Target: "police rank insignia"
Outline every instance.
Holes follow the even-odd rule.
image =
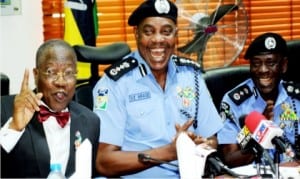
[[[190,87],[183,88],[179,87],[177,87],[177,92],[178,96],[182,99],[182,106],[187,107],[189,107],[191,104],[192,100],[196,99],[195,98],[195,91]]]
[[[116,81],[120,78],[125,74],[138,66],[138,63],[136,59],[132,57],[128,57],[128,58],[121,61],[115,63],[106,69],[104,70],[107,76],[115,81]]]
[[[95,108],[101,110],[105,110],[107,109],[108,97],[108,89],[104,88],[100,89],[102,88],[98,89],[97,94],[98,94],[96,98],[95,104]]]
[[[253,93],[251,91],[248,85],[243,85],[239,87],[238,87],[232,91],[228,94],[232,101],[237,105],[239,105],[251,96],[252,96]]]
[[[293,83],[289,82],[284,82],[283,84],[289,96],[290,96],[299,100],[300,100],[300,84]]]
[[[190,59],[189,59],[182,57],[177,56],[173,56],[172,59],[176,64],[176,65],[181,66],[190,66],[194,68],[195,69],[199,70],[203,72],[203,70],[200,64]]]

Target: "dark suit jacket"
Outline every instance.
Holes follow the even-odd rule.
[[[34,178],[46,178],[50,170],[50,155],[42,123],[38,122],[35,114],[27,126],[23,134],[18,142],[10,153],[6,153],[4,149],[1,146],[1,178],[10,178],[14,177],[21,178],[27,177]],[[92,142],[92,157],[93,158],[92,165],[93,170],[92,175],[96,177],[95,163],[96,153],[98,146],[98,141],[100,133],[100,120],[97,115],[87,108],[79,104],[72,101],[69,105],[69,110],[71,114],[70,137],[70,142],[69,157],[66,170],[66,177],[70,177],[75,171],[75,148],[74,144],[76,131],[80,131],[83,140],[87,138]],[[12,116],[14,96],[1,96],[1,126],[3,126],[8,119]]]

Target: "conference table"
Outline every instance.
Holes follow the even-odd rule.
[[[280,164],[279,169],[279,173],[281,178],[285,179],[292,178],[296,178],[294,179],[300,178],[300,161],[296,161],[292,162],[288,162]],[[247,178],[251,178],[252,175],[254,179],[255,177],[256,179],[257,175],[256,165],[252,164],[248,164],[250,165],[241,166],[241,167],[232,168],[232,171],[242,176],[247,176]],[[272,175],[274,179],[275,176],[274,173],[273,174],[269,166],[261,166],[261,170],[260,171],[263,176],[263,174]],[[222,178],[227,177],[225,178],[230,178],[230,176],[223,176],[225,175],[217,177],[218,178]]]

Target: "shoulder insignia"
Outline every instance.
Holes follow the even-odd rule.
[[[173,61],[177,64],[175,65],[182,66],[190,66],[195,68],[195,69],[203,71],[203,70],[200,64],[190,59],[182,57],[177,56],[173,56],[172,60],[173,58]]]
[[[116,81],[125,74],[138,66],[138,62],[135,58],[131,57],[129,57],[125,59],[115,63],[106,69],[105,68],[105,72],[107,75],[109,77],[115,81]]]
[[[228,94],[231,100],[237,105],[239,105],[251,96],[252,96],[253,92],[250,90],[249,86],[245,84],[246,85],[241,85],[243,86],[238,87],[233,90]]]
[[[284,82],[283,81],[283,85],[286,90],[288,95],[299,100],[300,100],[300,83]]]
[[[224,123],[226,120],[227,119],[228,119],[232,121],[234,120],[233,117],[232,113],[230,112],[230,108],[229,104],[223,101],[222,100],[220,107],[220,115]]]

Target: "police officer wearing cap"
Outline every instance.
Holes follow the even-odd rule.
[[[242,152],[237,142],[237,136],[242,127],[240,123],[240,118],[248,114],[253,111],[257,111],[261,113],[268,119],[278,124],[284,131],[284,138],[285,142],[288,146],[287,153],[281,156],[281,162],[289,161],[295,159],[295,154],[299,154],[299,133],[300,99],[299,86],[292,83],[284,82],[281,77],[287,71],[287,48],[286,41],[278,34],[269,32],[258,36],[250,45],[245,54],[245,59],[249,60],[250,64],[250,71],[251,77],[234,88],[225,94],[222,100],[221,107],[221,115],[224,119],[225,123],[224,127],[218,134],[218,141],[221,147],[224,156],[224,160],[229,166],[234,167],[251,163],[255,157],[249,153]]]
[[[171,1],[163,0],[146,0],[129,16],[128,24],[133,27],[138,49],[127,56],[121,61],[105,70],[105,75],[101,78],[93,89],[94,103],[94,112],[101,117],[101,134],[97,159],[97,169],[102,175],[111,177],[122,176],[122,178],[180,178],[176,149],[176,139],[179,132],[187,131],[192,140],[197,144],[205,142],[213,147],[217,147],[216,132],[222,128],[223,124],[219,115],[212,101],[202,76],[200,66],[191,60],[174,55],[177,33],[177,8]]]

